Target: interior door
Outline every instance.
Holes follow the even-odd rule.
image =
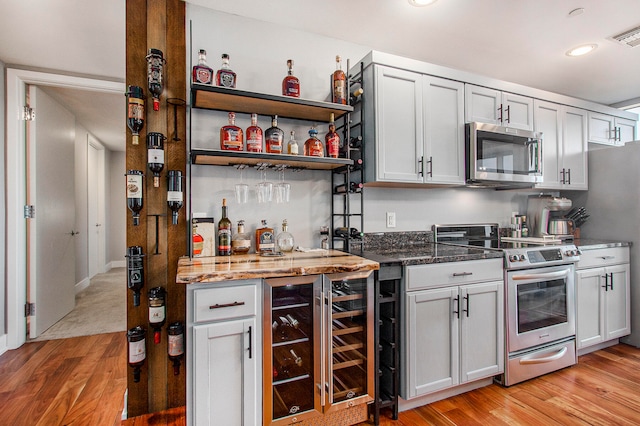
[[[89,278],[92,278],[96,274],[104,272],[104,232],[103,228],[104,219],[103,215],[104,209],[104,149],[99,143],[89,136],[87,151],[88,155],[87,161],[88,167],[87,173],[88,181],[88,204],[87,208],[88,216],[87,222],[88,232],[88,268]]]
[[[29,319],[29,338],[35,338],[73,309],[75,304],[75,242],[72,233],[75,223],[74,154],[75,130],[75,117],[41,89],[34,86],[29,86],[28,95],[28,103],[36,112],[36,119],[30,122],[27,140],[27,203],[36,207],[34,219],[27,219],[28,245],[27,249],[28,257],[27,263],[28,301],[36,306],[35,314]]]

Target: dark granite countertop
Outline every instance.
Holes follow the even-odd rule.
[[[598,239],[586,238],[580,238],[573,241],[573,242],[579,249],[584,250],[592,250],[605,248],[622,247],[630,247],[633,243],[626,241],[614,241]]]
[[[362,251],[362,253],[353,253],[375,261],[381,264],[386,264],[399,263],[406,266],[412,265],[466,261],[473,260],[497,258],[502,259],[505,255],[500,251],[452,245],[432,243],[405,246],[403,247],[394,247],[387,249],[380,248]]]

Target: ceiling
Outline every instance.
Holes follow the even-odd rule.
[[[367,46],[374,49],[605,104],[614,104],[634,99],[640,102],[640,47],[631,48],[610,40],[612,36],[640,25],[640,0],[534,0],[442,0],[423,8],[412,7],[407,0],[376,1],[373,9],[371,0],[270,0],[188,0],[193,3],[226,12],[320,34]],[[54,70],[61,73],[124,81],[125,73],[125,0],[58,0],[54,2],[39,1],[36,8],[33,1],[0,0],[0,40],[0,60],[10,66]],[[87,102],[86,95],[70,89],[47,89],[62,103],[75,112],[85,127],[112,149],[124,150],[124,134],[125,98],[117,95],[91,95],[91,102]],[[585,43],[595,43],[599,47],[584,57],[569,57],[565,54],[569,49]],[[569,17],[569,11],[584,7],[584,13]]]

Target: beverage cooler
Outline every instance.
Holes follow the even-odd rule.
[[[264,328],[263,375],[264,393],[263,424],[268,425],[290,424],[321,416],[373,400],[374,388],[373,303],[373,273],[368,271],[360,273],[347,273],[266,279],[264,289]]]

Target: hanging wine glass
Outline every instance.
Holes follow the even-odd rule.
[[[273,183],[266,180],[266,168],[263,164],[260,169],[262,176],[262,181],[257,184],[256,188],[258,200],[259,203],[267,203],[272,201],[273,189]]]
[[[282,166],[279,171],[280,171],[280,182],[278,182],[275,188],[276,200],[277,203],[288,203],[290,195],[290,184],[284,181],[284,174],[285,166]]]
[[[240,172],[240,183],[235,184],[235,194],[237,203],[241,204],[245,204],[248,200],[248,196],[249,186],[243,182],[243,172],[247,165],[238,165],[237,168]]]

